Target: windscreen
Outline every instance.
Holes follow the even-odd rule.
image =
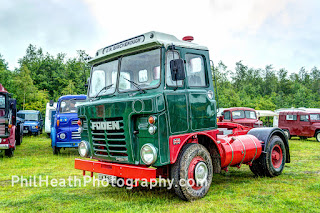
[[[5,96],[4,95],[0,95],[0,117],[6,116],[5,115]]]
[[[17,113],[17,117],[18,117],[25,120],[26,121],[38,121],[38,114],[36,113]]]
[[[61,101],[60,106],[60,113],[77,113],[77,106],[81,103],[85,102],[85,100],[81,100],[71,99],[69,100],[65,100]]]
[[[256,117],[256,113],[254,111],[244,110],[236,110],[238,111],[233,111],[232,114],[233,119],[241,119],[245,118],[252,119],[257,119]]]

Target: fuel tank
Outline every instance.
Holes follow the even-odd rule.
[[[259,158],[262,152],[262,142],[258,140],[255,136],[251,135],[241,135],[239,136],[227,136],[219,137],[218,135],[218,141],[220,141],[222,150],[221,157],[221,168],[224,168],[230,166],[240,165],[244,163],[249,163],[258,158]]]

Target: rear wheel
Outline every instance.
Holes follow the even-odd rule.
[[[277,136],[272,136],[266,148],[265,153],[262,153],[260,157],[252,163],[252,166],[250,166],[250,170],[256,175],[261,176],[266,176],[271,177],[280,175],[282,173],[286,160],[286,152],[285,148],[284,143],[281,138]]]
[[[211,185],[213,173],[212,161],[209,153],[205,147],[199,144],[186,144],[180,152],[179,156],[177,160],[171,169],[171,176],[173,180],[173,184],[175,192],[181,199],[190,201],[191,200],[195,200],[204,197],[207,193]]]
[[[317,141],[320,142],[320,130],[316,132],[315,136]]]
[[[299,136],[300,140],[306,140],[308,138],[305,136]]]

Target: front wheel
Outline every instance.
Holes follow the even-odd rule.
[[[287,129],[283,130],[285,135],[288,139],[291,139],[291,136],[289,130],[285,130]]]
[[[59,148],[55,146],[51,147],[53,148],[53,153],[54,155],[58,155],[60,152],[60,148]]]
[[[14,153],[14,149],[12,148],[7,149],[5,151],[5,155],[8,157],[13,157]]]
[[[253,161],[252,166],[251,164],[250,169],[255,175],[260,176],[265,176],[272,177],[277,176],[281,174],[285,165],[286,159],[286,151],[284,143],[280,137],[278,136],[272,136],[265,150],[265,153],[262,153],[260,157],[257,160]]]
[[[204,197],[207,193],[211,185],[213,173],[213,167],[211,158],[209,153],[205,147],[199,144],[187,144],[181,150],[177,160],[171,169],[171,177],[173,180],[173,184],[175,192],[181,199],[190,201],[198,199]]]
[[[320,130],[316,132],[315,136],[317,141],[320,142]]]

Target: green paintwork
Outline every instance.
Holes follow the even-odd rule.
[[[156,147],[158,156],[157,160],[153,166],[162,166],[170,163],[169,138],[172,135],[184,134],[188,133],[216,128],[216,104],[214,97],[210,100],[207,95],[207,91],[214,91],[213,86],[208,52],[206,48],[191,49],[177,45],[176,49],[179,53],[181,58],[185,59],[185,54],[188,53],[198,54],[204,57],[207,87],[197,88],[190,88],[188,85],[188,79],[186,78],[182,87],[177,88],[171,87],[165,85],[165,60],[167,49],[165,44],[159,45],[159,41],[146,45],[136,46],[102,56],[100,56],[90,61],[94,64],[99,63],[105,60],[110,60],[118,56],[130,54],[136,51],[140,51],[144,48],[159,48],[161,45],[161,66],[160,83],[159,87],[146,90],[145,95],[135,91],[124,93],[116,92],[112,95],[103,96],[91,99],[89,98],[87,102],[78,107],[78,116],[83,120],[84,126],[81,136],[83,140],[89,141],[91,149],[91,157],[97,159],[112,162],[134,164],[138,165],[143,163],[140,157],[140,150],[143,145],[147,143],[151,143]],[[91,120],[99,121],[121,120],[121,129],[119,133],[106,132],[106,130],[96,131],[91,131]],[[102,151],[108,154],[107,156],[95,155],[92,149],[100,138],[106,149]],[[149,126],[147,118],[153,114],[156,118],[156,124],[157,130],[154,135],[150,135],[148,131]],[[115,141],[120,141],[121,145],[114,145]]]

